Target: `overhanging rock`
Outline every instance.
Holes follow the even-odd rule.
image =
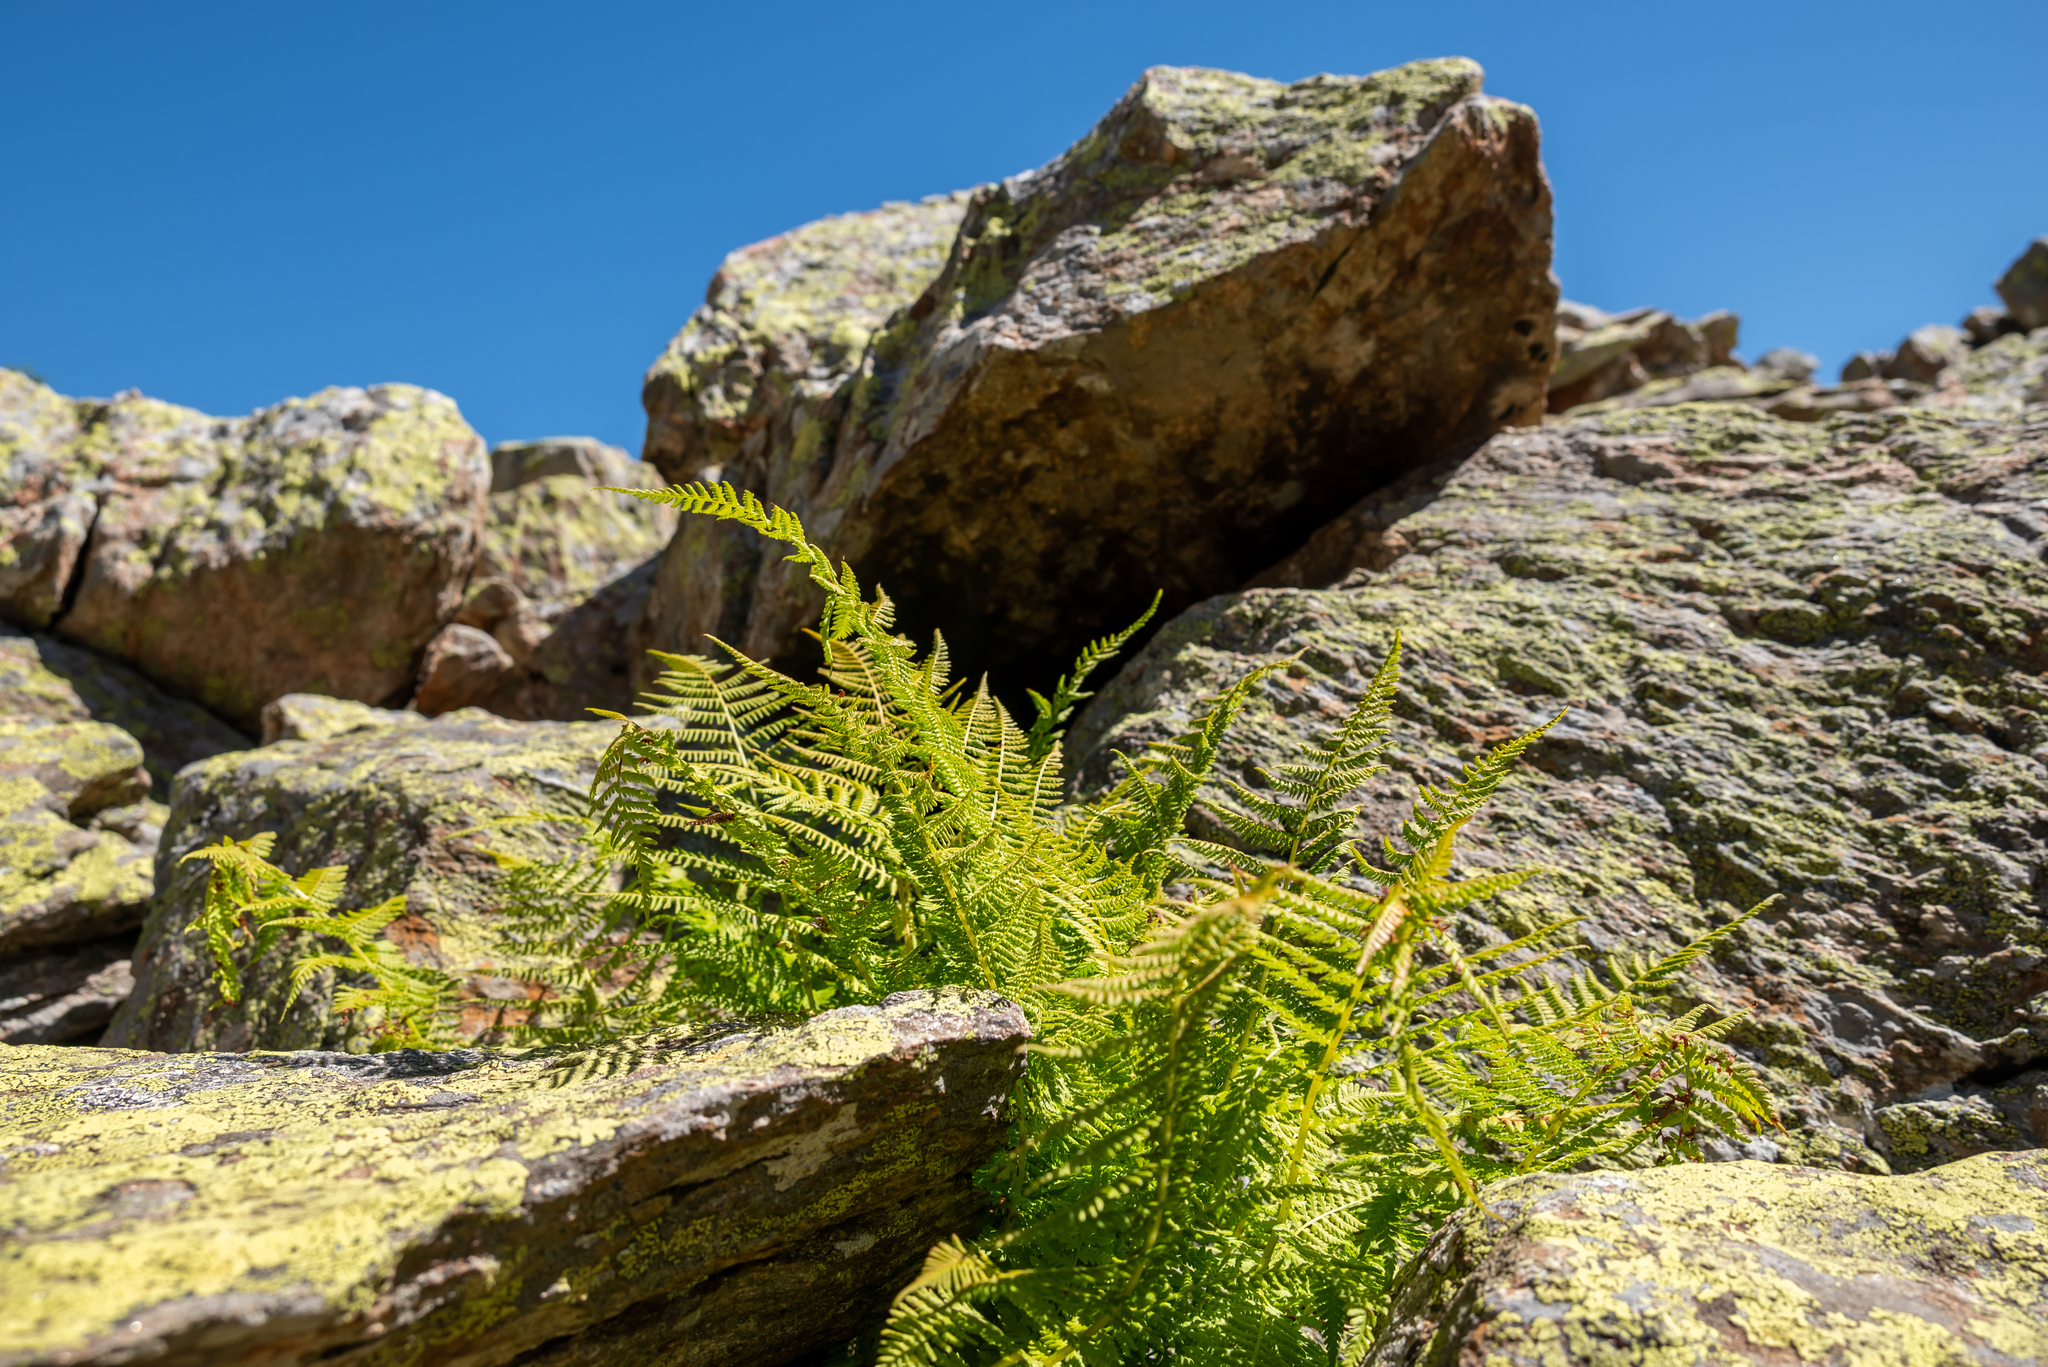
[[[1002,1101],[1022,1072],[1023,1013],[993,993],[901,993],[877,1007],[843,1007],[797,1026],[658,1035],[577,1054],[161,1055],[109,1049],[0,1048],[0,1365],[149,1363],[159,1367],[354,1367],[545,1367],[600,1362],[766,1367],[845,1340],[873,1321],[939,1238],[972,1225],[981,1201],[967,1179],[1000,1142]]]
[[[1050,165],[974,192],[945,263],[917,298],[871,334],[846,378],[789,368],[766,349],[740,367],[745,319],[784,320],[816,269],[795,258],[755,283],[729,347],[712,346],[713,317],[699,316],[670,352],[706,358],[682,380],[650,376],[650,453],[672,477],[719,477],[799,513],[818,542],[888,588],[913,635],[943,627],[960,662],[1032,676],[1062,667],[1084,640],[1128,620],[1162,587],[1170,610],[1240,583],[1349,501],[1456,445],[1541,417],[1554,340],[1550,198],[1529,110],[1481,95],[1479,67],[1459,59],[1417,63],[1367,77],[1316,77],[1290,85],[1193,67],[1149,70],[1090,134]],[[667,556],[650,602],[649,644],[693,650],[707,631],[763,657],[791,657],[818,604],[812,585],[749,531],[686,525]],[[747,411],[784,394],[740,425],[724,373],[745,379]]]

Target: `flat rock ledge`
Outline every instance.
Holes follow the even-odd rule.
[[[1000,1144],[1004,1097],[1021,1075],[1027,1026],[1019,1008],[994,994],[944,990],[826,1012],[798,1025],[677,1031],[581,1052],[161,1054],[105,1049],[0,1046],[0,1364],[378,1365],[711,1364],[764,1367],[846,1341],[879,1316],[937,1239],[972,1225],[980,1204],[968,1176]]]
[[[1446,1225],[1398,1287],[1388,1326],[1366,1360],[1366,1367],[1676,1364],[2020,1364],[2048,1362],[2048,1152],[1985,1154],[1909,1177],[1881,1177],[1744,1162],[1521,1179],[1490,1191],[1490,1215],[1467,1214]]]

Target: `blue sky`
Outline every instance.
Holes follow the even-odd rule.
[[[1990,281],[2048,221],[2048,128],[2041,98],[2048,3],[1714,5],[1317,3],[756,5],[650,4],[133,4],[0,2],[0,108],[6,144],[0,247],[0,364],[31,366],[68,394],[105,394],[128,387],[225,415],[333,384],[407,380],[447,391],[489,440],[586,433],[639,449],[638,377],[692,310],[724,252],[819,216],[980,182],[1046,161],[1083,132],[1148,64],[1206,64],[1286,79],[1462,53],[1487,67],[1489,90],[1537,109],[1558,204],[1558,269],[1568,296],[1603,306],[1740,311],[1746,355],[1784,343],[1819,352],[1827,366],[1993,299]]]

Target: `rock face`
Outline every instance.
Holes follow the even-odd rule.
[[[0,956],[0,1045],[83,1043],[99,1035],[134,986],[130,962],[136,937],[131,933],[85,943],[52,948],[31,948]]]
[[[660,483],[654,469],[587,437],[494,447],[488,526],[474,576],[456,619],[428,646],[413,707],[430,714],[476,705],[508,718],[573,720],[585,717],[590,706],[625,712],[633,699],[633,663],[639,656],[639,626],[657,558],[676,531],[673,511],[600,488],[650,488]]]
[[[912,633],[943,627],[959,661],[1027,675],[1063,667],[1083,640],[1134,615],[1160,586],[1173,606],[1239,582],[1345,502],[1454,446],[1541,416],[1553,344],[1549,195],[1530,111],[1480,95],[1477,66],[1446,59],[1359,78],[1319,77],[1288,85],[1199,68],[1150,70],[1089,135],[1048,166],[975,192],[937,278],[869,338],[851,375],[834,381],[851,348],[803,347],[831,398],[744,358],[744,332],[827,334],[830,323],[783,323],[781,282],[805,286],[798,245],[764,244],[742,322],[700,314],[656,370],[649,451],[671,476],[705,468],[800,513],[817,540],[890,588]],[[684,650],[710,631],[759,655],[789,657],[815,606],[808,583],[750,535],[703,526],[674,543],[650,606],[649,645]]]
[[[844,1342],[879,1316],[937,1239],[972,1224],[985,1201],[967,1177],[1001,1142],[1003,1099],[1022,1071],[1023,1013],[992,994],[919,992],[826,1013],[794,1028],[737,1028],[643,1038],[583,1054],[165,1055],[107,1050],[0,1049],[0,1229],[0,1360],[21,1367],[145,1361],[167,1367],[275,1364],[558,1366],[629,1361],[767,1367]]]
[[[327,390],[237,419],[220,419],[130,393],[105,401],[67,399],[11,370],[0,373],[0,554],[0,615],[28,629],[49,629],[122,661],[253,732],[262,704],[289,691],[318,691],[374,703],[406,688],[420,647],[456,609],[480,539],[489,473],[482,444],[446,397],[407,385]]]
[[[1998,281],[1996,287],[2009,315],[2020,328],[2029,330],[2048,327],[2048,235],[2033,241]]]
[[[289,1014],[282,1009],[292,947],[284,944],[246,977],[244,1003],[219,1005],[205,945],[184,934],[203,904],[204,865],[178,865],[180,857],[225,835],[240,839],[267,830],[279,833],[272,858],[293,873],[338,863],[351,867],[346,906],[368,905],[404,892],[410,913],[386,932],[414,959],[466,977],[463,1033],[476,1037],[513,1018],[529,998],[516,964],[493,958],[499,947],[488,918],[500,894],[491,847],[530,858],[557,856],[582,829],[574,819],[616,723],[516,723],[473,709],[422,722],[386,724],[371,716],[362,726],[322,740],[292,740],[207,761],[184,772],[175,788],[158,861],[158,889],[135,959],[136,991],[110,1025],[106,1044],[182,1052],[191,1050],[363,1046],[369,1041],[331,1011],[332,984],[314,984]],[[475,829],[502,817],[540,814],[564,819],[489,831]]]
[[[140,743],[155,797],[167,798],[172,777],[188,763],[249,745],[246,737],[194,703],[166,694],[132,670],[79,647],[48,636],[24,633],[0,624],[0,718],[65,722],[96,721],[119,727]]]
[[[2026,1073],[2048,1060],[2048,926],[2039,901],[2048,874],[2048,574],[2040,500],[2048,496],[2048,409],[2008,422],[1909,407],[1794,425],[1733,404],[1608,412],[1492,441],[1470,458],[1415,476],[1342,515],[1258,581],[1268,586],[1210,600],[1165,627],[1080,716],[1068,746],[1084,789],[1101,783],[1122,751],[1182,728],[1194,707],[1261,660],[1302,652],[1243,722],[1230,766],[1270,765],[1346,707],[1400,630],[1407,660],[1395,770],[1366,789],[1370,834],[1394,831],[1418,781],[1445,782],[1483,747],[1571,709],[1469,834],[1467,866],[1550,863],[1564,872],[1494,901],[1468,928],[1476,943],[1571,915],[1596,956],[1619,946],[1672,946],[1774,893],[1784,898],[1699,974],[1700,997],[1757,1012],[1740,1041],[1790,1102],[1784,1157],[1819,1164],[1918,1167],[1969,1148],[1977,1099],[2026,1144],[2048,1144],[2048,1107]]]
[[[1490,1214],[1462,1213],[1437,1236],[1397,1290],[1386,1329],[1365,1359],[1367,1367],[1527,1367],[1564,1362],[1747,1364],[1850,1362],[1886,1367],[1923,1363],[2015,1364],[2048,1361],[2048,1154],[1981,1156],[1914,1177],[1865,1177],[1745,1162],[1523,1179],[1489,1191]]]

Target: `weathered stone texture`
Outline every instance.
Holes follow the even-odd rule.
[[[139,744],[119,728],[96,722],[30,721],[0,721],[0,963],[30,948],[84,942],[137,927],[153,890],[151,864],[164,810],[162,804],[143,804],[150,785]]]
[[[673,510],[603,489],[656,487],[660,482],[653,468],[587,437],[501,445],[492,452],[494,476],[483,548],[463,604],[451,625],[429,645],[413,707],[430,714],[476,705],[508,718],[572,720],[587,717],[589,707],[625,712],[633,703],[632,663],[640,654],[640,622],[657,558],[676,532]]]
[[[1739,331],[1739,317],[1723,310],[1687,323],[1660,309],[1639,308],[1612,315],[1591,306],[1566,301],[1558,305],[1557,362],[1548,380],[1547,408],[1552,414],[1638,390],[1658,379],[1671,380],[1714,368],[1729,371],[1728,377],[1716,377],[1724,387],[1745,370],[1733,357]],[[1730,398],[1736,394],[1697,394],[1691,398]]]
[[[75,645],[48,636],[28,634],[0,624],[0,718],[62,722],[98,721],[119,727],[140,743],[155,795],[167,798],[172,777],[186,764],[224,752],[248,747],[247,738],[196,704],[164,693],[135,671]]]
[[[59,1044],[88,1041],[98,1036],[134,986],[130,964],[136,936],[131,933],[94,941],[51,948],[22,949],[0,956],[0,1044]]]
[[[263,703],[288,691],[314,691],[378,702],[407,686],[417,651],[456,608],[480,540],[489,472],[482,444],[447,398],[404,384],[327,390],[237,419],[219,419],[129,392],[110,400],[70,400],[9,370],[0,379],[0,614],[25,627],[53,630],[115,658],[253,731]]]
[[[985,1201],[967,1177],[1001,1142],[1003,1099],[1021,1074],[1026,1025],[1017,1007],[989,993],[919,992],[825,1013],[793,1028],[727,1027],[646,1037],[582,1053],[156,1055],[104,1049],[0,1048],[0,1364],[16,1367],[145,1362],[167,1367],[237,1364],[433,1367],[637,1362],[657,1367],[768,1367],[845,1341],[879,1316],[937,1239],[972,1225]]]
[[[205,943],[185,934],[203,904],[205,865],[177,863],[182,856],[214,839],[277,832],[273,858],[292,873],[340,863],[351,870],[346,906],[368,905],[404,892],[410,913],[386,932],[415,960],[461,976],[465,982],[462,1033],[476,1037],[519,1012],[530,997],[518,965],[503,958],[490,918],[501,894],[491,848],[531,858],[558,857],[583,831],[576,814],[616,723],[523,723],[467,709],[423,723],[367,726],[320,740],[292,740],[211,760],[185,771],[175,789],[157,867],[159,891],[144,929],[134,970],[138,988],[109,1028],[106,1044],[169,1050],[364,1046],[369,1037],[333,1012],[331,982],[313,984],[289,1013],[282,1008],[293,945],[288,940],[246,975],[243,1003],[219,1004]],[[519,815],[551,815],[562,819],[481,831],[484,824]]]
[[[868,338],[854,374],[808,408],[787,442],[725,460],[705,438],[665,466],[720,464],[720,476],[800,513],[816,540],[889,588],[913,634],[943,626],[960,662],[1029,674],[1062,665],[1086,638],[1129,619],[1160,586],[1173,607],[1239,582],[1348,500],[1448,448],[1541,416],[1553,338],[1549,195],[1530,111],[1483,95],[1475,64],[1445,59],[1363,77],[1317,77],[1290,85],[1190,67],[1150,70],[1089,135],[1048,166],[975,192],[942,269],[913,303]],[[760,656],[790,657],[816,606],[810,584],[748,533],[709,527],[685,530],[666,558],[651,606],[649,645],[684,650],[710,631]]]
[[[1418,781],[1445,782],[1482,748],[1570,708],[1466,840],[1470,867],[1551,863],[1563,872],[1498,899],[1467,927],[1476,942],[1574,915],[1592,952],[1676,945],[1775,892],[1785,899],[1714,958],[1695,984],[1701,997],[1757,1012],[1739,1039],[1789,1101],[1788,1159],[1918,1167],[1955,1150],[1895,1142],[1888,1108],[1974,1095],[2031,1144],[2048,1144],[2048,1113],[2011,1079],[2048,1057],[2048,691],[2047,412],[2015,423],[1911,409],[1792,425],[1732,404],[1604,413],[1534,433],[1499,435],[1472,457],[1416,476],[1340,517],[1259,581],[1271,586],[1210,600],[1165,627],[1079,717],[1069,748],[1086,789],[1102,783],[1124,752],[1182,728],[1196,705],[1260,661],[1298,653],[1249,712],[1226,763],[1243,778],[1338,717],[1401,631],[1407,670],[1393,772],[1366,789],[1368,834],[1392,833]]]
[[[1388,1325],[1364,1360],[1367,1367],[1553,1367],[1564,1363],[1722,1365],[1850,1362],[1865,1367],[1978,1363],[2000,1367],[2048,1361],[2048,1154],[1980,1156],[1913,1177],[1875,1177],[1739,1163],[1521,1179],[1489,1190],[1487,1212],[1461,1213],[1435,1238],[1397,1288]]]
[[[2048,235],[2034,240],[1999,279],[1996,288],[2009,314],[2020,327],[2031,330],[2048,327]]]

